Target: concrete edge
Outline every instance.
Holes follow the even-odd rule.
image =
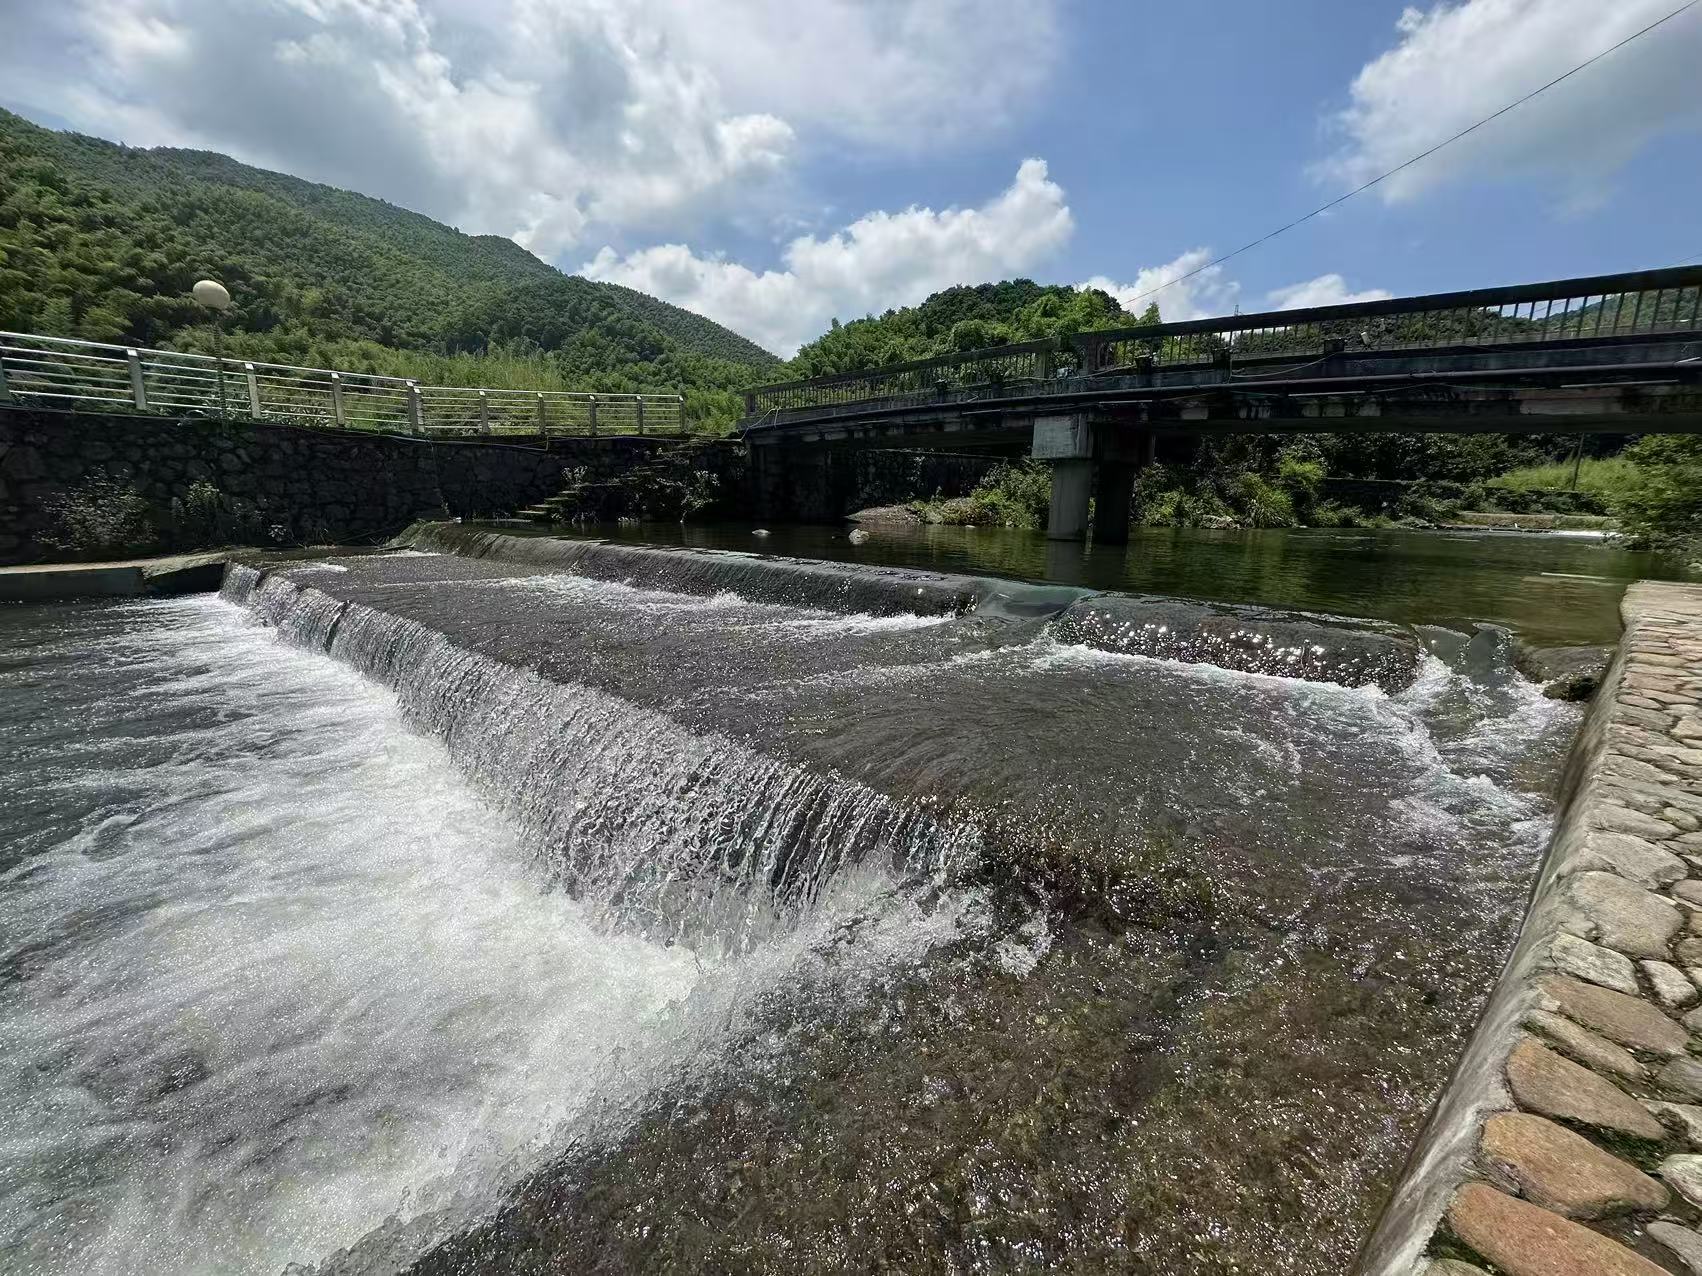
[[[1702,1242],[1693,1225],[1702,1184],[1689,1196],[1681,1184],[1687,1168],[1701,1173],[1702,1106],[1702,1060],[1694,1072],[1680,1066],[1702,1049],[1702,936],[1702,642],[1702,586],[1642,582],[1622,602],[1623,638],[1568,758],[1557,821],[1515,946],[1460,1060],[1439,1097],[1353,1270],[1360,1276],[1415,1276],[1437,1260],[1475,1251],[1512,1276],[1562,1270],[1540,1264],[1557,1253],[1611,1275],[1692,1271],[1645,1228],[1659,1216]],[[1668,1206],[1597,1203],[1592,1210],[1557,1198],[1538,1168],[1482,1153],[1485,1124],[1496,1113],[1515,1109],[1588,1139],[1630,1177],[1654,1169],[1668,1184],[1654,1183]],[[1695,1126],[1671,1116],[1639,1132],[1607,1125],[1562,1103],[1511,1059],[1529,1041],[1565,1060],[1569,1078],[1593,1093],[1607,1111],[1629,1098],[1640,1115],[1663,1103],[1694,1109]],[[1531,1238],[1539,1231],[1550,1237],[1548,1251]]]
[[[67,563],[14,566],[0,569],[0,602],[51,602],[86,598],[159,596],[218,591],[231,550],[107,563]]]

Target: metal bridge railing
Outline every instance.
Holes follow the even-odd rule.
[[[1134,374],[1148,371],[1317,361],[1331,355],[1613,341],[1665,334],[1702,334],[1702,265],[1653,271],[1081,333],[1067,337],[959,353],[857,372],[758,387],[746,395],[747,417],[821,416],[968,398],[1022,397],[1082,391],[1084,378]]]
[[[326,427],[436,435],[527,435],[666,434],[683,432],[683,397],[669,394],[614,394],[428,386],[409,379],[247,361],[0,331],[0,400],[62,406],[214,415]]]

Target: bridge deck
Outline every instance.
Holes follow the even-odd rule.
[[[755,443],[851,441],[865,445],[959,446],[1019,439],[1034,416],[1084,412],[1102,421],[1160,431],[1413,430],[1440,432],[1690,432],[1702,429],[1702,266],[1087,333],[758,388],[747,395],[746,435]]]

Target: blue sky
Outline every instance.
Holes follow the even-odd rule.
[[[10,39],[0,50],[0,103],[40,121],[136,144],[197,145],[411,206],[471,231],[508,234],[565,269],[626,283],[708,314],[784,354],[838,318],[914,302],[940,287],[1017,276],[1105,287],[1127,300],[1269,230],[1485,115],[1675,8],[1679,0],[1470,0],[1409,6],[1377,0],[1208,0],[1190,4],[1090,3],[1085,0],[234,0],[0,1]],[[1702,253],[1702,5],[1439,155],[1324,217],[1155,297],[1169,318],[1665,265]]]

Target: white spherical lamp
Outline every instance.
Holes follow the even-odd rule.
[[[195,283],[191,291],[194,299],[200,304],[216,312],[223,312],[231,306],[231,295],[222,284],[215,280],[204,279]]]

